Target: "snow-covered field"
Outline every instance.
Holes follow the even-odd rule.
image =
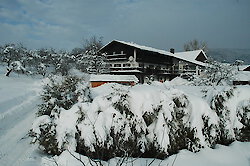
[[[37,106],[40,102],[39,95],[41,91],[43,82],[42,79],[34,78],[21,75],[17,75],[12,73],[10,77],[4,77],[5,68],[0,65],[0,166],[10,166],[14,165],[27,166],[37,166],[41,165],[43,166],[52,165],[56,166],[57,164],[61,166],[77,166],[83,165],[65,150],[59,157],[51,158],[47,155],[41,152],[36,145],[31,145],[30,143],[31,139],[27,137],[27,133],[32,126],[32,122],[34,121],[37,110]],[[233,166],[237,165],[246,166],[250,166],[250,142],[235,142],[229,146],[216,145],[215,149],[206,148],[197,153],[193,153],[186,150],[181,150],[177,155],[173,155],[165,160],[143,159],[128,159],[127,165],[141,166],[148,165],[154,160],[152,165],[163,165],[161,166],[170,165],[190,165],[194,166],[203,165],[211,165],[216,166],[229,165]],[[177,81],[175,88],[179,89],[187,93],[194,103],[193,104],[195,109],[195,101],[199,100],[199,96],[201,96],[200,91],[197,87],[189,87],[181,85],[176,85],[181,83]],[[102,163],[105,165],[116,165],[116,163],[120,161],[118,157]],[[105,93],[101,87],[99,92],[97,87],[92,94],[97,96],[102,93]],[[82,161],[86,163],[91,162],[86,157],[81,156]],[[81,157],[77,154],[75,154],[76,157]],[[245,92],[246,94],[250,94],[249,92]]]
[[[4,74],[4,68],[0,65],[0,165],[3,166],[21,165],[24,166],[29,165],[31,166],[40,164],[42,154],[38,151],[36,146],[30,144],[31,139],[27,137],[27,133],[31,126],[37,110],[37,104],[39,104],[39,93],[41,89],[41,79],[35,79],[30,77],[24,76],[19,76],[12,73],[11,77],[6,77]]]

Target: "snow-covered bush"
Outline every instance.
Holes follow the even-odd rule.
[[[80,135],[80,139],[78,142],[77,151],[88,156],[96,158],[108,159],[117,156],[137,156],[143,152],[144,152],[145,142],[145,127],[140,118],[131,110],[129,100],[130,102],[130,96],[128,87],[121,86],[116,84],[107,95],[101,96],[94,99],[86,110],[86,105],[80,110],[83,111],[84,118],[77,126],[79,130]]]
[[[76,68],[82,71],[82,72],[99,74],[97,73],[107,73],[109,70],[109,66],[106,61],[107,58],[105,54],[100,54],[99,50],[102,46],[101,38],[99,39],[94,37],[85,42],[84,48],[77,49],[73,49],[71,53],[61,50],[56,51],[56,50],[52,48],[46,49],[48,48],[43,48],[36,50],[29,50],[21,44],[6,44],[0,47],[0,63],[1,63],[7,66],[7,70],[6,75],[9,76],[11,72],[16,72],[28,74],[40,74],[43,76],[53,74],[60,74],[64,76],[68,75],[71,68]],[[23,68],[22,70],[14,70],[13,65],[17,63],[15,62],[19,62]]]
[[[250,114],[249,112],[250,108],[250,104],[249,89],[241,87],[242,88],[230,87],[225,87],[219,91],[212,97],[211,102],[211,109],[215,111],[219,118],[219,122],[218,143],[227,145],[236,140],[243,141],[249,141],[250,135],[249,137],[250,129],[249,124]]]
[[[170,133],[169,131],[170,137],[170,144],[169,151],[172,153],[177,153],[179,149],[180,150],[183,149],[187,149],[194,152],[199,151],[197,150],[201,148],[201,146],[199,143],[199,138],[197,138],[195,134],[197,130],[195,129],[197,128],[192,128],[190,125],[190,114],[191,112],[190,103],[185,94],[181,94],[178,96],[174,96],[173,100],[174,104],[174,110],[172,113],[172,120],[168,123],[170,127]]]
[[[215,144],[218,143],[219,138],[218,134],[220,130],[219,129],[219,123],[217,121],[213,123],[212,121],[211,123],[211,117],[210,117],[207,115],[202,115],[202,117],[203,125],[204,125],[202,129],[202,133],[205,139],[206,144],[210,147],[214,147]],[[214,117],[217,118],[217,117],[218,116]]]
[[[228,85],[232,85],[234,79],[237,73],[238,73],[237,68],[235,65],[233,65],[225,63],[221,63],[213,60],[209,60],[205,68],[204,72],[200,75],[192,75],[189,79],[193,85],[198,86],[215,86]]]
[[[237,114],[238,120],[243,124],[243,128],[242,126],[241,131],[239,135],[239,140],[244,141],[250,141],[250,99],[248,100],[243,100],[239,105],[237,108]]]
[[[233,123],[232,123],[234,119],[231,118],[230,114],[230,110],[225,103],[234,95],[234,88],[230,88],[221,91],[212,98],[211,105],[212,110],[216,111],[217,116],[218,114],[219,120],[219,130],[220,128],[219,137],[219,143],[224,144],[228,144],[235,140],[235,135]]]
[[[56,137],[56,128],[55,130],[56,125],[48,115],[43,115],[39,117],[38,117],[32,126],[32,130],[30,130],[29,134],[32,138],[33,137],[32,143],[38,142],[39,144],[40,149],[41,149],[49,154],[57,155],[61,153],[57,147],[58,143]]]
[[[78,102],[86,102],[90,100],[89,93],[89,88],[88,83],[84,82],[84,80],[79,78],[75,76],[62,77],[55,76],[50,78],[49,82],[44,86],[44,90],[41,96],[43,103],[39,105],[39,108],[37,113],[38,119],[34,122],[32,130],[28,133],[34,138],[33,142],[38,142],[43,150],[50,154],[58,154],[62,152],[58,146],[58,142],[56,136],[57,132],[58,120],[62,114],[61,111],[68,110],[75,104]]]
[[[68,94],[74,93],[80,88],[72,88],[66,94],[59,90],[59,96],[50,85],[45,96],[46,100],[40,109],[39,116],[35,121],[31,130],[32,135],[45,150],[47,153],[58,154],[65,150],[74,151],[92,158],[104,159],[105,160],[118,156],[123,157],[136,157],[140,156],[144,157],[163,158],[175,153],[182,149],[187,149],[193,152],[197,152],[204,147],[212,147],[218,143],[227,144],[235,140],[240,140],[246,137],[249,126],[249,100],[244,97],[240,96],[237,102],[231,102],[240,94],[237,89],[232,88],[218,89],[211,93],[210,100],[207,101],[202,98],[195,98],[177,89],[158,84],[145,85],[137,85],[133,87],[129,87],[117,84],[107,84],[97,88],[90,89],[90,93],[82,93],[76,98],[72,98],[76,102],[61,100]],[[54,88],[59,89],[58,84],[54,83]],[[67,87],[60,84],[63,90]],[[81,89],[86,92],[86,86]],[[73,82],[74,87],[79,85]],[[63,103],[57,100],[65,101]],[[91,98],[86,96],[92,96],[92,100]],[[42,139],[43,143],[39,142]],[[243,104],[238,105],[239,102]]]
[[[41,63],[39,64],[38,64],[36,68],[37,68],[37,74],[39,74],[43,76],[44,78],[47,72],[47,66],[45,64]]]
[[[51,77],[49,82],[44,86],[44,90],[42,95],[41,95],[43,102],[39,107],[38,116],[45,115],[51,115],[51,113],[59,108],[62,108],[67,110],[69,109],[76,103],[80,100],[88,101],[89,99],[88,92],[89,94],[89,87],[86,85],[89,83],[84,83],[84,81],[79,78],[75,76],[68,76],[64,77],[55,76]]]

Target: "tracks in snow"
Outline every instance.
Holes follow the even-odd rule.
[[[17,94],[5,94],[9,97],[4,98],[0,99],[0,166],[30,166],[39,165],[41,156],[38,151],[36,146],[30,144],[31,139],[26,136],[30,128],[35,117],[35,113],[37,112],[37,105],[40,102],[39,97],[39,93],[40,89],[35,82],[29,87],[23,87],[17,88],[18,92]],[[4,97],[4,93],[2,93],[7,91],[0,88],[0,94]]]

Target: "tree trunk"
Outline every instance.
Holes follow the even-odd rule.
[[[7,78],[8,77],[12,70],[13,69],[6,69],[8,70],[6,74]]]

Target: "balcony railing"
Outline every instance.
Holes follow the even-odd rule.
[[[106,60],[110,61],[123,61],[128,59],[126,58],[110,58]]]
[[[124,54],[121,53],[119,54],[107,54],[106,57],[121,56],[125,56],[127,54],[122,53]]]

